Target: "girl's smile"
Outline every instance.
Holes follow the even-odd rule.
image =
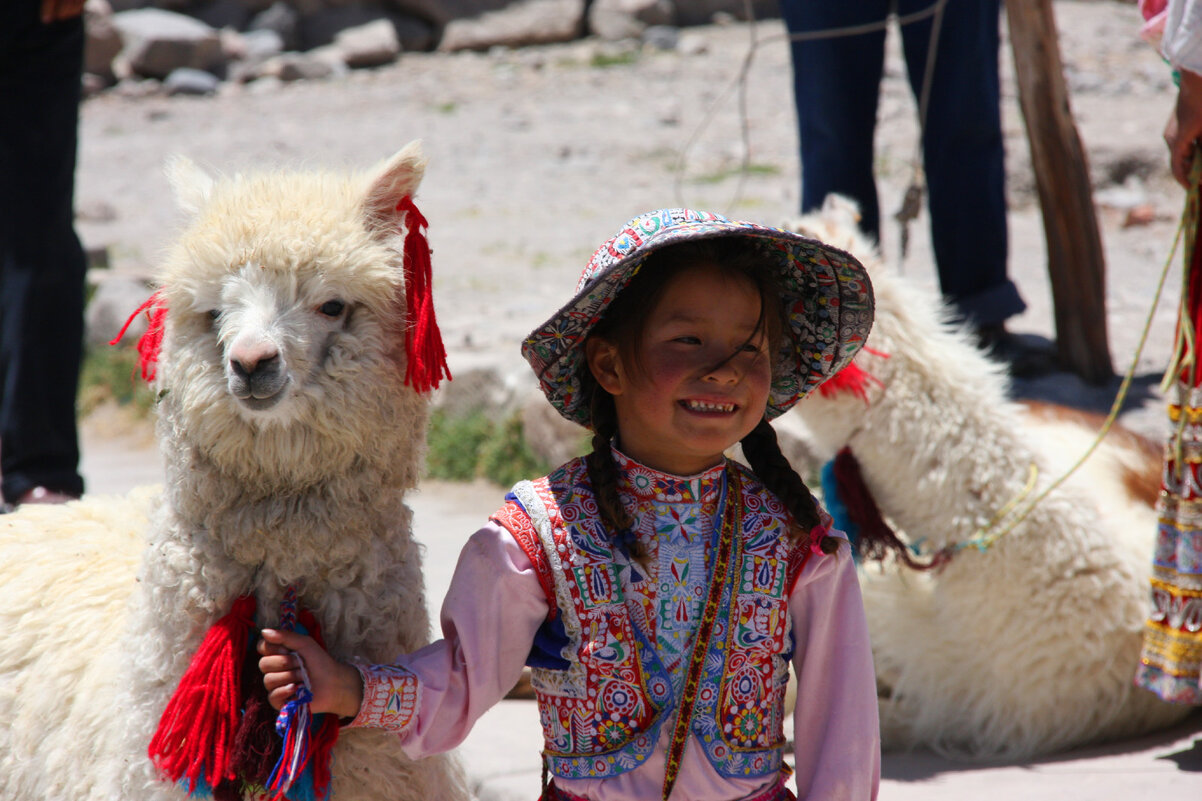
[[[694,475],[722,461],[724,451],[752,430],[764,416],[771,379],[768,339],[764,333],[759,291],[750,280],[702,263],[671,278],[650,315],[632,358],[625,356],[616,344],[598,337],[588,341],[589,364],[600,385],[613,396],[618,419],[619,447],[629,456],[650,467],[677,475]]]

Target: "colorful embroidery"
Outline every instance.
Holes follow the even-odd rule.
[[[419,688],[416,676],[404,668],[393,665],[371,665],[355,663],[363,681],[364,695],[360,711],[351,725],[383,728],[399,734],[405,732],[417,717],[419,710]]]
[[[621,470],[620,491],[639,524],[638,537],[648,545],[651,574],[612,550],[599,526],[583,460],[574,460],[546,478],[514,487],[515,502],[496,518],[510,529],[536,565],[547,564],[558,616],[567,635],[561,652],[568,669],[537,667],[533,672],[550,771],[566,779],[617,775],[642,763],[654,748],[664,716],[675,708],[688,656],[705,603],[723,466],[686,479],[655,473],[615,453]],[[790,547],[784,507],[745,469],[731,463],[745,486],[742,518],[699,686],[692,731],[718,772],[727,776],[759,776],[778,770],[783,742],[784,697],[791,647],[787,596],[810,552]]]

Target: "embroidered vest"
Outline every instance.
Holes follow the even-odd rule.
[[[584,461],[576,458],[546,477],[514,486],[511,499],[493,518],[510,530],[533,563],[552,610],[537,639],[531,657],[532,681],[538,700],[548,768],[556,776],[570,779],[610,777],[636,768],[652,754],[665,722],[678,703],[672,680],[648,635],[635,624],[621,582],[621,572],[630,568],[616,556],[600,524]],[[748,471],[731,462],[742,478],[742,523],[735,544],[691,724],[691,732],[720,776],[757,778],[780,770],[783,745],[784,699],[793,644],[787,597],[810,552],[788,541],[785,509]]]

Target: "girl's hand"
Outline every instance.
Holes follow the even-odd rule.
[[[362,700],[362,685],[359,672],[351,666],[336,660],[310,637],[294,632],[264,629],[256,648],[260,655],[259,666],[272,708],[279,710],[303,684],[301,669],[302,660],[313,696],[310,708],[315,713],[332,713],[346,719],[357,716]]]

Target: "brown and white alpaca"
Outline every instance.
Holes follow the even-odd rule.
[[[883,742],[886,749],[926,748],[969,759],[1023,759],[1091,742],[1137,735],[1176,722],[1187,713],[1134,686],[1157,518],[1153,505],[1158,488],[1160,449],[1128,431],[1112,431],[1084,466],[988,548],[965,547],[936,571],[916,572],[891,559],[863,566],[861,577],[878,679]],[[948,323],[939,298],[886,269],[874,247],[858,232],[856,208],[847,199],[831,197],[822,210],[791,224],[796,230],[852,252],[868,266],[876,294],[876,319],[866,347],[853,364],[867,374],[862,398],[835,383],[799,404],[796,411],[824,459],[847,446],[858,460],[866,487],[900,536],[928,554],[974,540],[1015,498],[1020,498],[1034,469],[1036,478],[1029,499],[1062,475],[1095,439],[1098,421],[1086,414],[1045,404],[1025,405],[1008,401],[1004,370],[977,350],[966,332]]]
[[[257,599],[256,625],[276,625],[285,587],[297,589],[300,606],[313,612],[331,652],[344,659],[383,661],[428,643],[429,627],[419,545],[412,538],[405,492],[416,485],[424,452],[428,399],[405,379],[419,361],[407,351],[415,295],[425,240],[415,236],[423,223],[411,201],[425,168],[420,146],[414,142],[367,174],[274,172],[214,179],[184,160],[173,164],[171,182],[190,220],[162,266],[155,306],[167,310],[155,382],[159,394],[157,432],[167,466],[162,492],[136,492],[124,497],[91,497],[60,507],[26,508],[0,519],[0,688],[0,798],[10,801],[69,799],[180,799],[181,786],[161,779],[147,754],[158,720],[206,632],[244,594]],[[407,760],[393,736],[377,730],[343,730],[332,755],[334,799],[466,799],[469,793],[454,757]]]

